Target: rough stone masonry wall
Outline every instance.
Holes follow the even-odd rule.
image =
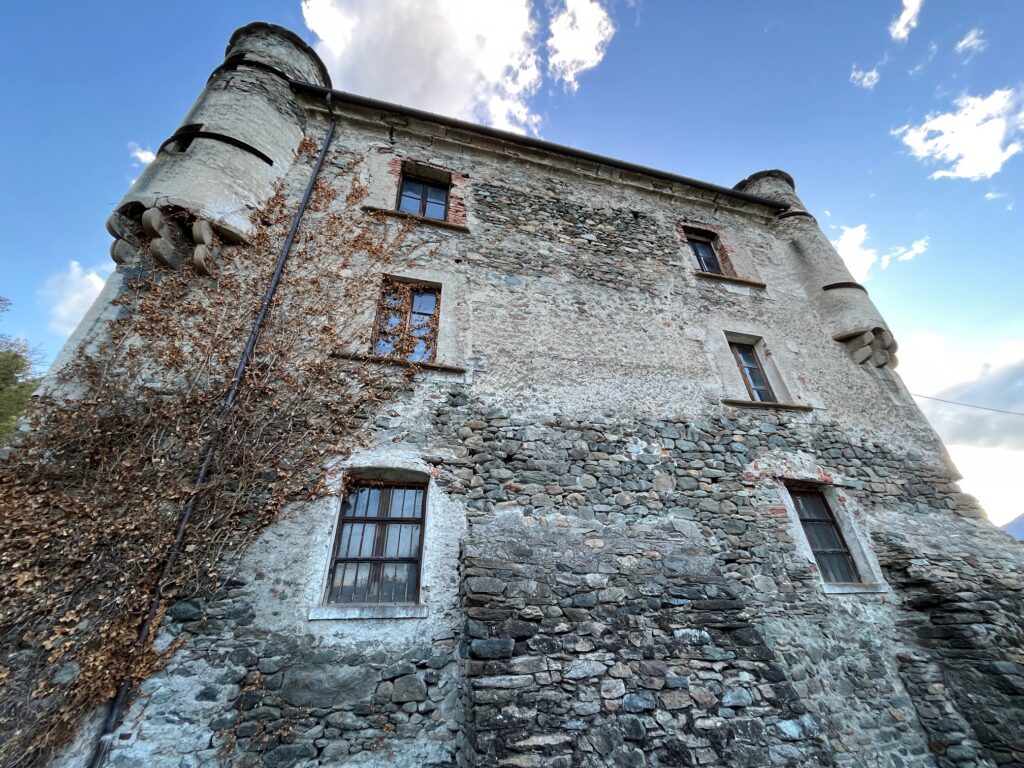
[[[182,644],[165,670],[145,684],[111,763],[123,765],[570,766],[957,766],[1021,765],[1021,648],[1021,547],[989,525],[953,482],[940,445],[898,382],[854,366],[842,346],[829,341],[764,210],[549,158],[526,159],[429,126],[390,126],[359,113],[340,122],[334,153],[368,156],[359,173],[373,206],[393,207],[396,157],[451,170],[465,195],[465,231],[421,225],[407,238],[415,272],[439,280],[456,341],[441,339],[466,376],[427,372],[399,405],[375,420],[366,441],[378,455],[432,471],[427,540],[438,578],[450,580],[428,619],[308,622],[303,612],[320,586],[337,499],[302,506],[268,531],[214,601],[176,605],[165,629]],[[786,475],[837,484],[849,500],[857,530],[872,543],[890,591],[826,596],[785,507],[780,481]],[[818,409],[811,413],[727,409],[720,398],[743,395],[734,364],[723,352],[725,329],[765,337],[790,396]],[[766,282],[766,290],[700,282],[679,238],[680,220],[720,231],[740,275]],[[327,177],[344,193],[352,179],[332,165]],[[431,543],[431,525],[448,551]]]
[[[463,563],[470,659],[466,669],[471,707],[467,726],[480,763],[522,766],[573,765],[936,765],[978,765],[993,759],[969,728],[924,737],[921,722],[937,710],[956,720],[966,691],[998,708],[1019,678],[1019,667],[1006,660],[982,666],[1009,681],[993,691],[977,684],[960,694],[899,677],[905,657],[929,655],[903,627],[921,606],[896,595],[875,599],[822,597],[811,564],[795,553],[788,520],[775,515],[780,501],[763,491],[763,478],[750,471],[752,457],[773,453],[812,453],[824,467],[847,478],[876,524],[884,509],[911,509],[917,525],[924,526],[966,502],[917,460],[844,435],[832,425],[806,425],[785,416],[734,414],[716,419],[622,423],[560,419],[524,424],[498,409],[441,407],[466,458],[446,461],[466,498],[471,522]],[[990,531],[992,551],[983,564],[988,573],[1007,582],[992,604],[989,630],[1005,631],[1021,598],[1010,542]],[[1019,622],[1014,634],[1001,634],[1003,648],[1020,648]],[[1003,720],[1012,730],[1020,711]]]

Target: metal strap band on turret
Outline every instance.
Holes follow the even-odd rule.
[[[204,138],[223,142],[241,149],[257,157],[269,165],[274,165],[273,160],[267,155],[251,145],[236,138],[220,133],[205,131],[180,130],[162,143],[159,148],[157,154],[161,153],[167,145],[179,139],[187,138],[192,139]]]

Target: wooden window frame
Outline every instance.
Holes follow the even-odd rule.
[[[433,221],[448,221],[451,196],[451,183],[428,179],[416,174],[403,172],[400,176],[395,206],[396,211],[416,216]],[[421,184],[424,189],[420,199],[418,212],[414,214],[402,210],[401,206],[404,187],[407,181]],[[444,216],[440,219],[426,215],[426,207],[429,197],[428,188],[443,190],[445,195]]]
[[[860,586],[865,584],[864,575],[859,567],[837,517],[826,495],[820,486],[800,483],[787,484],[787,489],[793,501],[793,505],[803,533],[822,578],[826,584],[839,586],[854,585]],[[834,581],[829,579],[818,557],[819,553],[823,554],[844,556],[850,569],[857,581]],[[815,549],[812,539],[807,532],[808,523],[816,525],[827,524],[831,526],[836,538],[842,545],[842,549]],[[827,516],[827,520],[804,518],[801,512],[801,506],[797,499],[801,495],[812,495],[818,498]]]
[[[374,322],[374,330],[370,353],[379,357],[391,357],[404,360],[410,363],[434,363],[437,359],[442,295],[442,286],[432,283],[408,281],[385,275],[382,285]],[[435,295],[434,313],[431,318],[432,333],[426,337],[417,337],[412,334],[412,314],[424,314],[413,312],[414,294],[418,292],[426,293],[431,292]],[[386,305],[386,297],[396,292],[400,297],[401,322],[397,329],[389,329],[385,324],[388,317],[393,314]],[[411,360],[410,357],[415,350],[417,340],[429,341],[431,352],[427,360]],[[384,336],[397,338],[398,342],[391,354],[383,354],[377,351],[378,344]]]
[[[419,605],[422,583],[423,548],[425,539],[427,504],[429,482],[387,481],[364,479],[352,483],[345,492],[338,518],[338,523],[332,547],[323,604],[338,606],[379,605]],[[351,563],[371,563],[371,573],[366,596],[373,578],[373,564],[382,563],[378,576],[380,579],[385,563],[416,563],[416,587],[411,600],[380,600],[380,590],[378,585],[378,599],[374,601],[367,600],[362,602],[335,600],[331,599],[339,565],[347,567]],[[386,529],[392,525],[419,525],[419,536],[416,557],[390,557],[375,555],[363,557],[342,557],[339,552],[346,522],[351,523],[374,523],[380,526],[374,537],[374,552],[383,547],[387,538]],[[346,510],[350,507],[349,500],[352,492],[361,489],[381,489],[390,492],[396,489],[422,491],[422,501],[418,518],[401,518],[374,516],[346,516]],[[377,512],[382,508],[379,501]]]
[[[779,403],[780,401],[771,382],[766,369],[758,353],[757,344],[729,340],[729,346],[739,370],[744,385],[752,402]],[[739,352],[738,347],[745,347],[750,348],[758,370],[765,382],[768,393],[772,399],[764,400],[757,396],[758,388],[754,388],[747,373],[749,366],[742,362]]]
[[[709,235],[705,235],[695,232],[686,232],[686,239],[696,263],[699,271],[706,274],[725,276],[731,276],[726,270],[720,250],[716,247],[715,243],[716,237]],[[711,249],[718,267],[717,271],[707,269],[705,264],[694,243],[705,243]]]

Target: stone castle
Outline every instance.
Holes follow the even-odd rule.
[[[896,373],[897,343],[867,292],[849,273],[783,170],[757,172],[730,188],[338,91],[311,47],[286,29],[257,22],[237,31],[200,97],[108,221],[117,270],[57,361],[58,371],[97,348],[116,319],[132,312],[137,274],[187,275],[191,299],[201,305],[238,249],[257,240],[258,212],[272,202],[304,217],[268,317],[287,317],[289,296],[301,295],[302,233],[317,233],[341,198],[357,199],[346,217],[400,237],[400,257],[375,272],[372,249],[353,255],[344,275],[374,272],[360,289],[376,309],[353,322],[360,344],[342,352],[353,366],[402,369],[410,385],[358,426],[359,439],[331,458],[330,483],[317,498],[295,502],[234,555],[232,572],[206,592],[176,595],[161,618],[156,647],[170,650],[163,665],[135,686],[108,738],[110,766],[503,766],[514,768],[713,766],[1024,766],[1024,546],[989,524],[974,499],[958,491],[956,469]],[[107,709],[98,707],[51,764],[89,765]],[[344,277],[325,294],[347,301]],[[168,310],[171,323],[191,323],[188,311]],[[281,239],[267,245],[267,274]]]

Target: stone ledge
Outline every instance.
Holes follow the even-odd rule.
[[[379,213],[396,218],[409,219],[424,224],[454,231],[466,233],[470,232],[469,228],[465,225],[430,218],[393,209],[376,206],[364,205],[361,210],[371,213]]]
[[[469,370],[462,367],[430,362],[414,362],[399,358],[371,354],[335,352],[331,356],[351,360],[403,367],[416,368],[456,374],[466,374]]]
[[[821,582],[821,587],[824,594],[831,595],[874,594],[889,593],[889,588],[887,584],[880,582],[859,583],[847,584],[837,584],[825,582]]]
[[[736,407],[753,408],[765,408],[777,410],[785,410],[807,412],[815,410],[813,406],[791,403],[766,402],[727,398],[723,398],[720,402],[725,405]]]
[[[420,604],[350,604],[346,605],[322,605],[310,607],[308,620],[349,620],[372,619],[415,619],[428,617],[429,613],[428,606]]]
[[[706,272],[697,270],[695,274],[698,278],[734,284],[749,287],[760,290],[766,289],[766,284],[762,282],[733,276]]]

